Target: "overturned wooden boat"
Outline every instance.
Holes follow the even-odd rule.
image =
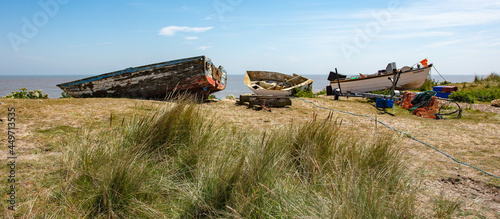
[[[396,87],[397,90],[407,90],[416,89],[422,86],[427,78],[433,64],[426,65],[422,67],[419,66],[415,68],[406,66],[400,69],[396,69],[396,64],[393,62],[388,64],[385,70],[379,70],[376,74],[366,75],[361,74],[358,76],[349,78],[345,75],[339,74],[331,71],[328,79],[331,83],[327,87],[327,93],[331,93],[333,90],[338,89],[340,84],[340,90],[344,93],[348,92],[357,93],[389,89],[393,86],[392,77],[396,71],[399,76]]]
[[[299,91],[305,89],[312,89],[313,80],[304,77],[296,74],[288,75],[276,72],[264,71],[247,71],[244,80],[244,82],[248,87],[253,92],[258,95],[262,95],[281,96],[291,96],[295,91]]]
[[[67,94],[75,98],[86,97],[111,97],[134,98],[159,98],[164,97],[170,93],[179,92],[185,92],[198,95],[201,97],[208,97],[209,94],[219,91],[224,90],[226,86],[227,74],[222,66],[216,67],[209,58],[202,56],[187,58],[131,68],[99,75],[56,85],[60,88]]]

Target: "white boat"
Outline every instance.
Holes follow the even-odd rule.
[[[244,82],[248,87],[251,91],[258,95],[269,96],[289,96],[293,95],[293,92],[298,91],[305,89],[312,89],[313,80],[304,77],[296,74],[288,75],[276,72],[264,71],[247,71],[244,80]]]
[[[431,69],[432,63],[425,67],[420,67],[414,68],[406,66],[401,69],[397,70],[395,63],[389,63],[386,70],[382,70],[375,74],[369,75],[364,75],[360,74],[360,76],[347,78],[345,75],[342,75],[331,72],[328,79],[331,83],[327,87],[327,93],[339,88],[340,83],[340,89],[342,93],[350,92],[353,93],[360,93],[379,90],[390,89],[393,84],[390,78],[394,76],[393,70],[395,69],[400,72],[400,76],[397,82],[396,90],[409,90],[418,88],[422,86],[427,78]],[[339,81],[336,80],[338,75]]]

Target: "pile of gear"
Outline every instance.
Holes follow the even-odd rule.
[[[419,94],[408,92],[404,92],[401,97],[402,101],[398,103],[402,108],[410,110],[412,114],[423,118],[439,119],[443,119],[443,116],[452,115],[457,114],[456,118],[460,118],[462,111],[459,105],[455,103],[456,106],[450,106],[450,104],[454,102],[449,101],[439,106],[440,103],[436,97],[436,91],[426,91]]]

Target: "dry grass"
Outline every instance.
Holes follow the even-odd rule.
[[[407,111],[397,107],[382,112],[374,107],[375,103],[368,103],[365,99],[352,98],[335,101],[330,98],[308,99],[320,106],[370,116],[377,119],[394,128],[410,134],[416,138],[432,145],[462,161],[478,167],[500,177],[500,114],[464,109],[463,118],[459,119],[437,120],[425,119],[413,116]],[[463,214],[473,216],[498,217],[500,210],[500,201],[497,197],[500,193],[500,180],[486,175],[474,169],[459,164],[430,148],[409,138],[403,138],[402,147],[404,158],[410,161],[410,168],[414,171],[418,171],[424,186],[419,200],[421,213],[430,218],[434,213],[432,201],[444,192],[446,196],[457,197],[463,202]],[[260,129],[270,128],[294,122],[303,122],[311,118],[313,113],[321,117],[326,117],[330,111],[317,108],[310,104],[294,98],[292,107],[275,109],[271,112],[249,110],[244,106],[233,105],[234,101],[229,101],[211,104],[206,106],[210,110],[217,111],[222,108],[224,113],[220,117],[239,125],[243,128],[251,129],[255,128]],[[386,132],[393,132],[379,124],[377,126],[373,120],[344,113],[333,111],[334,118],[343,122],[354,133],[368,137],[376,134],[375,130]],[[447,182],[456,180],[460,181],[460,186]],[[481,192],[473,192],[477,189]]]
[[[18,193],[21,212],[31,212],[32,216],[47,210],[36,201],[44,198],[53,187],[49,182],[58,181],[59,171],[58,163],[62,150],[57,145],[85,128],[90,134],[105,130],[112,130],[133,119],[135,115],[144,115],[171,103],[155,101],[122,99],[70,99],[22,100],[0,99],[1,136],[0,162],[6,163],[6,120],[7,108],[14,106],[17,112],[16,131],[20,171]],[[438,148],[463,161],[479,167],[498,176],[500,172],[500,118],[498,114],[466,110],[463,119],[455,120],[433,120],[418,118],[399,108],[389,109],[385,112],[377,110],[372,103],[368,103],[364,100],[353,98],[337,101],[327,98],[310,99],[321,106],[371,116],[395,128],[405,132]],[[459,165],[433,150],[408,138],[402,137],[399,145],[404,157],[410,165],[410,170],[419,173],[417,178],[423,182],[418,201],[418,215],[432,218],[435,214],[435,200],[439,198],[442,203],[449,203],[441,197],[458,197],[461,209],[453,211],[466,217],[485,217],[492,218],[499,217],[500,207],[499,192],[500,180],[489,177],[471,168]],[[217,120],[254,133],[309,121],[314,117],[327,118],[331,112],[313,106],[295,98],[291,107],[275,109],[271,112],[255,111],[234,104],[234,100],[230,100],[200,105],[209,114],[217,114]],[[368,119],[343,113],[333,112],[334,120],[341,121],[344,130],[369,139],[373,136],[391,132],[386,128]],[[3,217],[21,216],[6,210],[6,202],[1,202],[0,207]],[[2,164],[1,172],[6,173],[6,167]]]

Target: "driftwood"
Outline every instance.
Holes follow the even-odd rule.
[[[261,107],[269,111],[271,107],[284,107],[290,105],[292,105],[291,99],[287,97],[268,96],[248,95],[240,95],[240,99],[237,103],[241,105],[246,104],[248,103],[248,107],[250,108],[254,108],[254,106],[262,106],[260,107],[255,107],[255,109],[261,109]]]

